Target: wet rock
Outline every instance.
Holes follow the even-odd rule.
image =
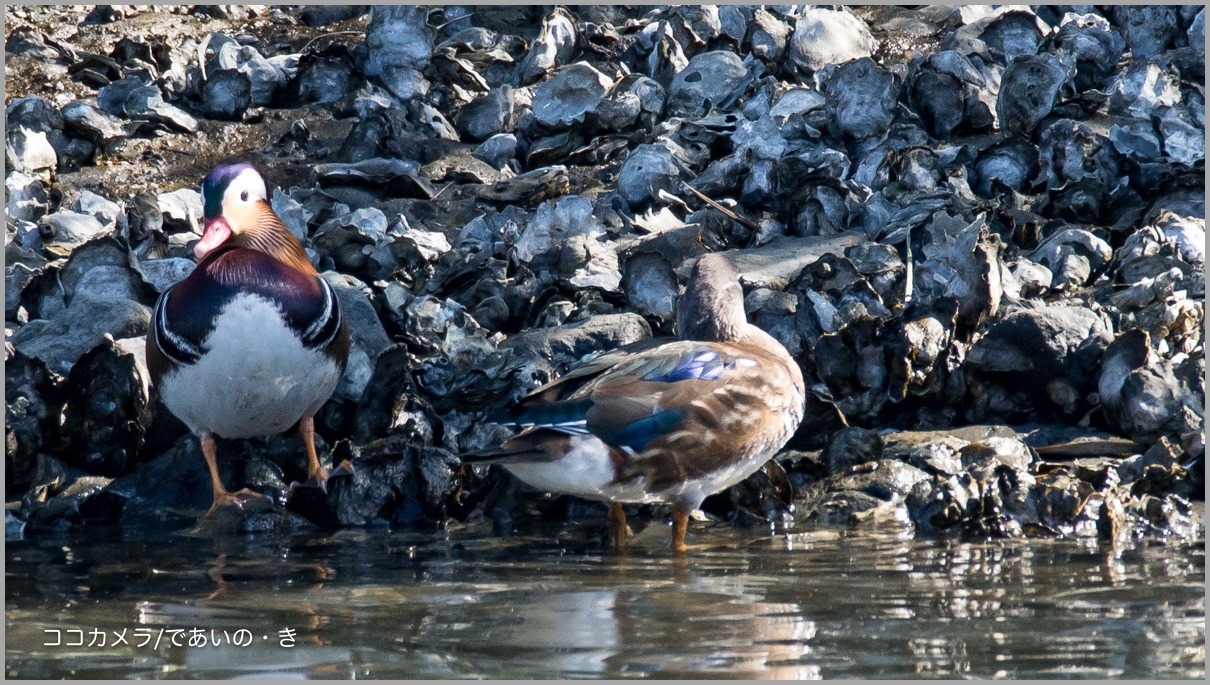
[[[5,428],[7,437],[5,470],[6,496],[24,493],[32,483],[38,455],[58,448],[61,443],[62,408],[61,393],[58,387],[59,380],[46,364],[36,357],[28,356],[6,345],[5,353],[6,399]]]
[[[789,41],[788,59],[801,72],[810,74],[828,65],[839,64],[870,56],[877,45],[866,24],[847,10],[834,11],[820,8],[807,9],[798,19],[794,32]]]
[[[919,483],[927,481],[929,477],[925,472],[902,462],[884,459],[854,465],[839,473],[809,486],[796,498],[797,518],[804,521],[813,521],[825,524],[872,524],[884,522],[906,523],[909,519],[908,510],[904,503],[907,497]]]
[[[122,500],[105,491],[111,479],[99,477],[81,477],[75,479],[43,504],[30,511],[26,524],[30,532],[66,531],[81,525],[87,520],[117,518],[121,510]]]

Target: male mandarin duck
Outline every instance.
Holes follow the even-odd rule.
[[[216,437],[241,438],[278,433],[298,424],[307,455],[308,485],[324,486],[328,476],[315,451],[313,417],[333,392],[345,369],[350,339],[337,297],[329,284],[313,268],[299,240],[285,226],[270,206],[264,179],[250,164],[234,164],[217,167],[203,179],[204,233],[194,250],[198,263],[190,275],[160,295],[153,314],[153,331],[147,338],[147,360],[151,378],[165,406],[198,437],[211,475],[214,500],[207,517],[225,504],[241,505],[258,494],[245,489],[233,494],[223,486],[216,463]]]
[[[725,256],[709,254],[698,259],[677,309],[677,341],[660,344],[642,343],[597,356],[526,396],[499,421],[525,430],[498,447],[465,456],[464,461],[500,463],[521,480],[540,490],[610,502],[610,528],[615,544],[622,545],[629,533],[621,503],[669,503],[673,509],[673,551],[683,553],[689,515],[710,495],[736,484],[761,468],[790,438],[804,418],[805,406],[804,384],[800,368],[779,341],[747,321],[738,271]]]

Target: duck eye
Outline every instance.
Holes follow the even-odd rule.
[[[241,201],[247,202],[249,196],[248,191],[244,190],[240,195]]]

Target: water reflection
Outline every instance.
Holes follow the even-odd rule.
[[[1204,673],[1204,547],[1198,544],[1140,545],[1109,554],[1094,544],[1066,541],[1001,541],[990,543],[919,541],[900,535],[861,536],[821,530],[767,538],[722,526],[702,532],[695,554],[679,561],[656,549],[615,555],[575,537],[498,538],[474,527],[435,536],[382,531],[343,531],[288,540],[239,539],[201,540],[168,535],[154,541],[107,533],[43,543],[9,543],[7,594],[8,677],[532,678],[537,677],[677,678],[712,677],[807,679],[823,677],[1198,677]],[[48,647],[45,630],[149,631],[202,629],[216,636],[247,629],[250,644]]]

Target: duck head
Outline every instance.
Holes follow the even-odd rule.
[[[257,225],[262,214],[267,210],[272,213],[268,205],[266,184],[260,174],[250,164],[240,163],[216,167],[203,179],[201,186],[204,208],[204,230],[202,238],[194,247],[195,256],[200,259],[216,248],[231,241],[238,236],[244,236]]]
[[[202,238],[194,247],[195,255],[199,261],[220,247],[244,247],[263,251],[310,274],[313,269],[301,244],[276,215],[268,200],[267,186],[262,176],[250,163],[237,163],[216,167],[201,182],[204,210],[204,229]]]
[[[744,305],[743,293],[737,269],[729,259],[719,254],[706,254],[699,258],[693,268],[685,291],[678,302],[677,313],[677,333],[681,339],[719,342],[735,341],[745,336],[748,326]]]

